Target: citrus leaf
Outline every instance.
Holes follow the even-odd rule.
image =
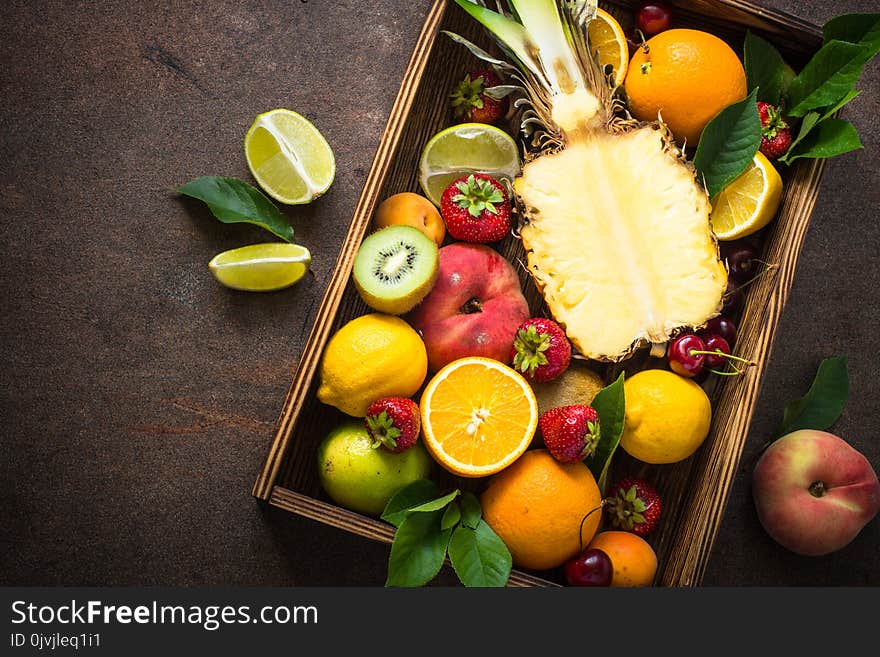
[[[797,136],[787,150],[781,161],[787,164],[794,159],[802,156],[796,156],[797,147],[818,124],[830,118],[843,107],[859,95],[860,91],[853,89],[846,94],[836,103],[825,111],[821,115],[816,111],[810,111],[803,118]]]
[[[461,505],[461,524],[468,527],[475,529],[482,516],[481,506],[477,497],[472,492],[466,492],[462,494],[460,503]]]
[[[418,506],[436,498],[440,491],[435,483],[427,479],[420,479],[406,486],[397,492],[388,502],[380,517],[398,528],[402,522],[412,508]]]
[[[782,423],[775,434],[777,438],[800,429],[824,430],[830,428],[841,414],[848,398],[849,386],[846,357],[833,357],[822,360],[811,386],[805,396],[788,404],[785,409]]]
[[[467,587],[502,587],[507,584],[512,566],[512,556],[504,543],[485,521],[480,520],[475,529],[460,524],[453,532],[448,547],[450,561],[455,572],[461,582]]]
[[[441,520],[441,529],[444,530],[454,528],[459,522],[461,518],[461,513],[459,505],[454,502],[448,505],[445,510]]]
[[[827,22],[823,27],[823,39],[825,43],[834,40],[838,40],[853,43],[869,44],[880,40],[880,14],[847,14],[836,17]]]
[[[863,148],[863,145],[855,128],[850,122],[840,119],[828,119],[823,121],[805,138],[796,145],[793,145],[786,155],[786,162],[791,162],[801,158],[809,158],[816,159],[832,157]]]
[[[430,500],[408,509],[408,513],[424,513],[436,511],[444,509],[450,502],[460,495],[460,491],[457,489],[437,499]]]
[[[259,190],[246,182],[234,178],[207,176],[203,176],[187,183],[178,189],[178,193],[203,201],[219,221],[226,224],[249,223],[262,227],[285,241],[294,243],[294,231],[284,216],[268,197]]]
[[[709,196],[713,197],[745,171],[752,162],[760,146],[761,138],[761,123],[756,104],[756,90],[753,90],[746,99],[728,106],[712,119],[703,131],[694,159],[694,164],[698,173],[702,177]]]
[[[846,95],[858,82],[864,66],[880,49],[880,40],[867,44],[856,44],[838,40],[831,40],[824,45],[811,59],[789,87],[789,107],[786,114],[796,117],[801,117],[811,110],[830,106]]]
[[[445,560],[452,529],[442,530],[440,525],[443,512],[438,510],[430,513],[417,513],[408,515],[398,528],[393,539],[389,559],[386,587],[416,587],[425,585],[438,574]]]
[[[598,392],[590,404],[598,412],[600,424],[600,437],[594,453],[585,461],[596,479],[600,489],[604,493],[605,485],[612,458],[618,446],[623,432],[625,415],[624,374],[622,372],[616,381]]]
[[[767,41],[749,31],[746,35],[744,46],[744,65],[747,77],[748,93],[757,90],[757,99],[776,106],[780,104],[784,85],[785,63],[779,51]]]

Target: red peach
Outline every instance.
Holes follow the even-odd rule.
[[[849,544],[880,510],[880,483],[872,466],[865,456],[839,437],[823,431],[798,430],[777,439],[764,452],[753,470],[752,491],[759,520],[769,535],[782,546],[796,553],[809,556],[820,556],[836,551]]]
[[[434,287],[428,295],[407,317],[413,326],[422,333],[428,356],[429,369],[436,372],[449,362],[466,356],[482,356],[506,362],[519,325],[530,316],[527,302],[521,291],[520,281],[512,265],[498,252],[486,245],[456,242],[441,248],[439,254],[439,274]]]

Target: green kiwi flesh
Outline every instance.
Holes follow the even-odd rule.
[[[377,311],[395,315],[404,314],[417,305],[430,291],[435,283],[439,272],[439,251],[435,242],[417,228],[403,225],[393,225],[381,229],[371,234],[364,239],[355,257],[353,268],[353,278],[356,288],[367,305]]]

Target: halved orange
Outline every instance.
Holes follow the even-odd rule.
[[[591,49],[594,53],[600,66],[611,65],[614,73],[614,83],[619,86],[624,83],[629,61],[629,50],[625,34],[619,23],[609,14],[600,8],[595,17],[588,25],[588,33]]]
[[[514,369],[496,360],[480,357],[467,357],[453,361],[437,372],[426,386],[420,401],[423,434],[426,447],[437,462],[450,472],[465,477],[480,477],[495,474],[511,464],[526,451],[535,434],[539,414],[535,394],[526,379]]]

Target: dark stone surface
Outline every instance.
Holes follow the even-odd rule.
[[[157,9],[148,3],[5,2],[0,10],[0,211],[2,215],[2,443],[0,485],[2,495],[0,583],[27,585],[243,584],[278,585],[382,585],[388,547],[289,514],[262,510],[249,493],[263,460],[274,422],[332,268],[429,2],[178,2]],[[860,130],[866,150],[830,161],[740,468],[706,578],[706,585],[880,584],[880,522],[875,520],[847,549],[823,559],[796,558],[774,545],[758,527],[747,488],[751,461],[788,400],[802,394],[822,356],[849,354],[852,396],[837,430],[879,466],[876,338],[878,259],[880,69],[874,63],[860,82],[864,92],[844,113]],[[315,276],[280,294],[251,295],[224,290],[210,276],[205,264],[217,252],[267,237],[256,227],[219,225],[199,204],[180,201],[173,188],[202,174],[248,177],[240,143],[255,114],[280,105],[300,111],[313,120],[335,148],[339,174],[329,194],[311,206],[286,210],[300,241],[313,251]],[[763,1],[819,23],[838,13],[878,10],[876,1],[851,0],[827,6],[780,0]]]

